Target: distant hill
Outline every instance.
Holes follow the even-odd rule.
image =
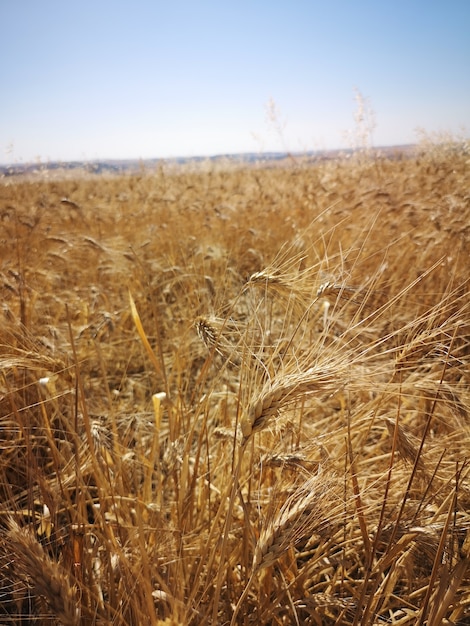
[[[113,174],[137,172],[141,170],[153,169],[161,165],[172,166],[211,163],[260,164],[266,165],[292,161],[311,162],[322,161],[350,155],[355,151],[351,149],[330,150],[295,153],[277,152],[220,154],[211,156],[202,156],[144,159],[125,159],[121,160],[109,159],[90,161],[71,161],[67,162],[53,161],[45,163],[23,163],[0,165],[0,177],[6,177],[49,172],[98,174],[108,173]],[[394,158],[409,154],[415,146],[410,145],[390,146],[371,149],[371,153],[377,156],[388,158]]]

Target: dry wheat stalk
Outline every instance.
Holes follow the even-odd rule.
[[[316,301],[315,294],[316,277],[318,270],[317,266],[305,267],[307,256],[304,250],[296,253],[296,248],[304,245],[296,239],[292,244],[282,247],[273,262],[262,270],[252,273],[246,283],[244,289],[263,289],[266,294],[271,293],[276,295],[280,300],[284,300],[301,314],[304,309]]]
[[[66,571],[56,562],[52,560],[32,533],[28,529],[20,527],[15,520],[11,520],[5,548],[8,552],[9,558],[14,568],[15,575],[21,577],[27,585],[31,586],[34,592],[45,599],[54,615],[59,619],[64,626],[78,626],[80,619],[79,611],[77,607],[77,597],[72,583]]]

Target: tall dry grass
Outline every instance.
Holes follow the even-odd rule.
[[[465,624],[470,620],[469,413],[470,303],[468,280],[470,252],[469,159],[464,150],[431,148],[405,159],[364,158],[285,166],[171,171],[168,167],[131,176],[4,180],[0,188],[2,323],[0,327],[0,623],[203,625],[242,624]]]

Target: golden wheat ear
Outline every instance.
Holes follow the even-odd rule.
[[[232,320],[225,319],[214,316],[198,316],[194,322],[194,326],[199,337],[209,351],[216,354],[226,362],[236,366],[240,366],[242,358],[240,347],[240,343],[242,339],[243,328],[241,324],[235,325]]]
[[[303,371],[298,371],[291,374],[282,375],[267,383],[261,393],[252,399],[240,424],[245,443],[254,434],[264,429],[270,421],[286,407],[299,399],[322,393],[334,393],[341,387],[344,374],[340,365],[332,363],[329,367],[314,366]]]
[[[31,589],[33,594],[44,598],[53,616],[59,619],[64,626],[78,626],[80,619],[78,593],[73,581],[63,567],[49,556],[30,529],[20,527],[13,518],[10,522],[10,528],[7,534],[4,549],[14,567],[15,576],[21,578],[25,585]]]

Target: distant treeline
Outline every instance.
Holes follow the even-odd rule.
[[[85,161],[74,161],[64,162],[60,161],[20,163],[0,165],[0,176],[4,177],[38,173],[57,170],[68,171],[78,170],[92,174],[133,172],[142,169],[150,169],[160,165],[176,165],[195,164],[207,162],[230,162],[244,164],[279,162],[292,159],[312,162],[347,157],[353,154],[356,150],[350,149],[336,150],[323,150],[298,153],[275,152],[222,154],[211,156],[203,156],[164,158]],[[370,150],[372,155],[388,158],[401,158],[409,154],[415,146],[411,145],[403,145],[375,148]]]

